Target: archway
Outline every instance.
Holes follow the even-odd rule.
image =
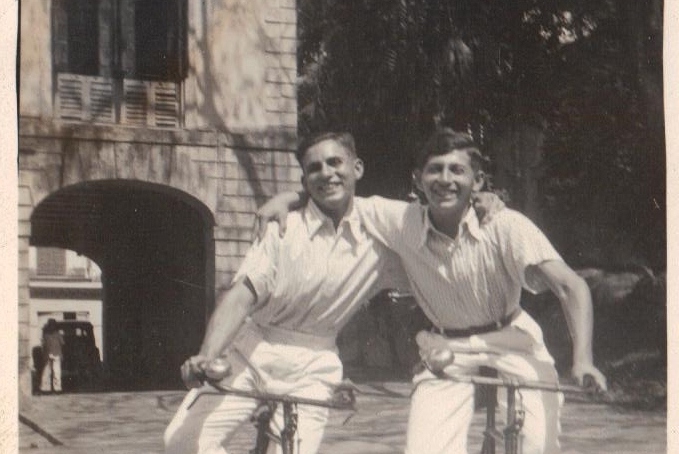
[[[212,234],[214,219],[209,209],[192,196],[167,186],[127,180],[106,180],[82,183],[64,188],[50,195],[38,205],[31,218],[31,245],[67,248],[89,257],[99,265],[102,271],[102,296],[104,312],[104,362],[107,389],[159,389],[180,387],[179,366],[183,360],[198,350],[204,331],[206,319],[214,304],[214,244]]]

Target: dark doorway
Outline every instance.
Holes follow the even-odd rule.
[[[114,180],[83,183],[63,189],[51,195],[37,206],[31,219],[32,227],[31,244],[35,246],[49,246],[73,249],[97,262],[102,269],[105,389],[128,390],[153,389],[169,389],[181,387],[179,367],[183,360],[198,349],[204,332],[206,318],[214,303],[214,248],[212,236],[213,218],[208,209],[196,199],[178,190],[164,186],[138,182]]]

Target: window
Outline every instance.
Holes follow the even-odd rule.
[[[37,265],[36,273],[40,276],[66,276],[66,253],[65,249],[40,247],[36,249],[37,253]]]
[[[97,75],[98,71],[98,45],[97,22],[97,12],[98,0],[88,2],[78,2],[70,1],[67,3],[66,42],[72,44],[64,49],[66,55],[67,65],[70,71],[78,74]]]
[[[135,72],[141,79],[160,80],[178,80],[184,78],[186,73],[184,50],[181,37],[182,31],[179,25],[182,21],[183,12],[177,1],[168,9],[167,0],[147,0],[135,2],[134,18],[135,24]]]
[[[65,120],[86,121],[106,123],[115,122],[144,126],[179,127],[180,83],[188,73],[186,24],[187,0],[53,0],[53,55],[55,76],[57,116]]]

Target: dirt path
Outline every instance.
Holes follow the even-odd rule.
[[[172,391],[132,393],[80,394],[32,397],[22,409],[22,413],[64,444],[60,447],[54,446],[25,425],[20,425],[19,448],[20,454],[41,454],[58,453],[80,454],[95,452],[107,454],[162,454],[162,433],[180,402],[184,393]],[[666,418],[664,413],[621,411],[609,406],[567,402],[562,417],[563,434],[561,438],[564,454],[666,454]],[[360,396],[358,401],[359,411],[345,424],[347,412],[332,412],[330,422],[319,454],[401,454],[404,444],[409,399]],[[479,412],[475,418],[470,441],[470,453],[478,452],[483,415]],[[245,432],[236,437],[231,444],[233,453],[245,453],[251,445],[251,433]],[[409,389],[408,383],[386,383],[387,389],[407,395]]]

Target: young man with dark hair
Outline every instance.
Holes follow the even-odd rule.
[[[592,303],[588,286],[561,258],[544,235],[528,218],[511,209],[500,210],[482,227],[472,207],[474,197],[484,186],[483,157],[470,135],[443,128],[436,131],[416,156],[415,183],[426,199],[426,204],[400,202],[379,197],[355,198],[356,208],[366,229],[400,256],[416,299],[435,328],[435,332],[417,337],[424,357],[435,346],[448,346],[453,350],[484,353],[461,354],[442,372],[455,376],[476,374],[482,365],[492,367],[505,377],[556,382],[558,378],[552,358],[544,345],[541,328],[519,305],[522,288],[534,292],[551,289],[561,302],[573,340],[573,375],[581,385],[585,375],[591,375],[602,389],[606,388],[605,378],[592,362]],[[473,412],[473,385],[451,380],[425,369],[415,376],[405,454],[467,453],[467,434]],[[536,391],[522,391],[521,403],[526,414],[520,442],[523,454],[559,453],[559,413],[563,398],[560,394]],[[285,212],[281,205],[295,206],[294,195],[287,194],[261,213]]]

